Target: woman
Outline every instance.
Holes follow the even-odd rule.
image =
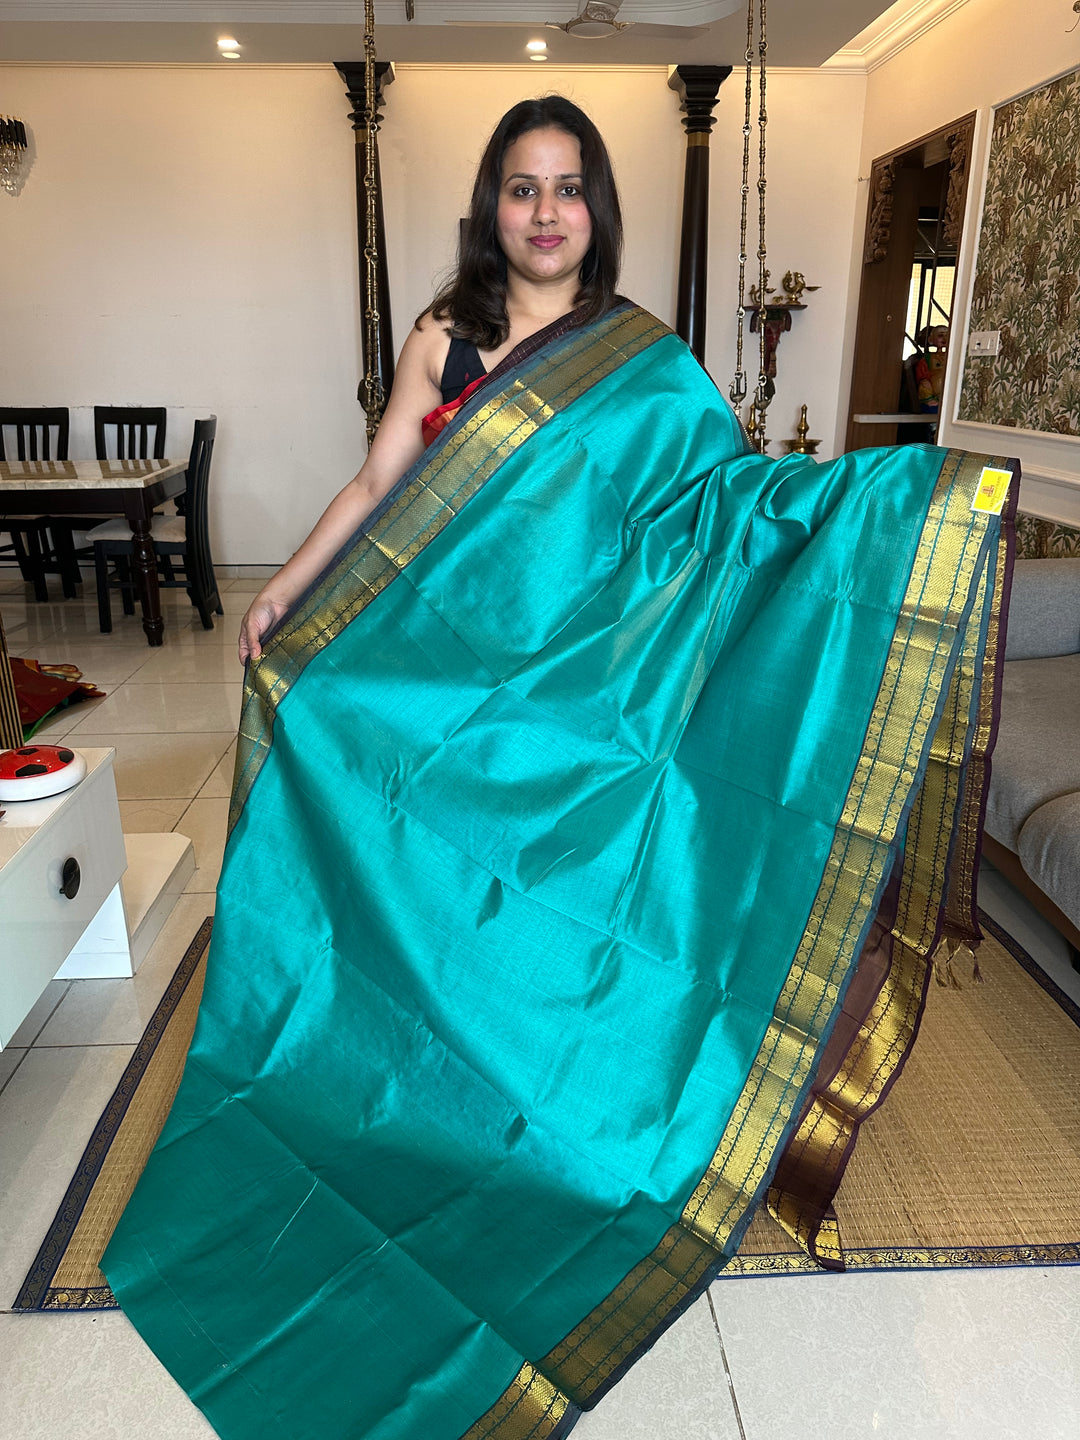
[[[239,646],[249,665],[232,815],[203,1008],[178,1101],[103,1264],[123,1307],[225,1439],[343,1435],[391,1440],[536,1440],[564,1435],[725,1264],[760,1201],[826,1265],[843,1265],[831,1201],[860,1123],[894,1081],[916,1026],[939,937],[977,938],[971,884],[990,735],[1007,556],[1000,520],[1010,467],[924,446],[848,456],[826,465],[751,452],[730,410],[680,340],[615,292],[619,211],[600,137],[576,108],[556,98],[515,107],[499,124],[481,164],[460,274],[407,341],[389,410],[364,467],[246,614]],[[445,425],[449,332],[478,346],[487,371]]]
[[[576,323],[586,323],[612,308],[622,244],[621,213],[609,159],[600,134],[580,109],[558,96],[519,104],[504,116],[488,144],[475,181],[462,265],[454,281],[419,320],[403,347],[387,409],[363,468],[330,506],[306,542],[257,597],[242,623],[239,647],[241,661],[261,656],[261,637],[279,621],[449,420],[444,408],[461,400],[448,395],[447,359],[482,369],[464,372],[472,387],[529,339],[577,310]],[[585,200],[585,171],[589,177],[589,202]]]

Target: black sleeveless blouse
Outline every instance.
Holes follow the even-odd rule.
[[[447,404],[458,398],[467,386],[487,373],[477,348],[472,341],[452,336],[440,383],[443,404]]]

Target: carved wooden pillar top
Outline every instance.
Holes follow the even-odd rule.
[[[708,243],[709,162],[709,134],[715,122],[713,111],[721,84],[731,73],[731,66],[684,65],[676,67],[667,84],[680,96],[683,125],[687,136],[676,324],[677,333],[688,343],[699,361],[704,364]]]
[[[974,128],[974,117],[970,116],[961,121],[959,125],[947,134],[946,141],[949,151],[949,170],[946,207],[943,227],[945,244],[955,249],[959,247],[967,191],[968,175]]]
[[[349,117],[357,134],[357,143],[364,144],[366,127],[365,60],[351,62],[334,62],[336,68],[344,81],[348,98],[353,107]],[[392,63],[385,61],[375,61],[376,105],[379,120],[386,102],[384,92],[395,78]]]

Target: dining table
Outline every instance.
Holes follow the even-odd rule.
[[[151,521],[155,508],[184,490],[188,459],[154,459],[56,460],[0,461],[0,529],[5,514],[24,513],[87,516],[89,530],[99,516],[123,513],[131,527],[133,548],[132,567],[134,584],[141,606],[143,628],[150,646],[162,646],[164,634],[156,558],[151,535]]]

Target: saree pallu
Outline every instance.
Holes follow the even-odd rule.
[[[924,447],[775,462],[749,450],[731,410],[682,343],[647,313],[626,304],[592,325],[561,332],[491,376],[277,631],[248,677],[231,822],[202,1011],[178,1100],[103,1264],[123,1309],[225,1439],[550,1440],[563,1435],[719,1271],[761,1201],[827,1265],[843,1264],[830,1204],[858,1124],[892,1084],[916,1028],[933,951],[943,933],[975,940],[972,878],[992,728],[1007,558],[1001,510],[1010,464]]]

